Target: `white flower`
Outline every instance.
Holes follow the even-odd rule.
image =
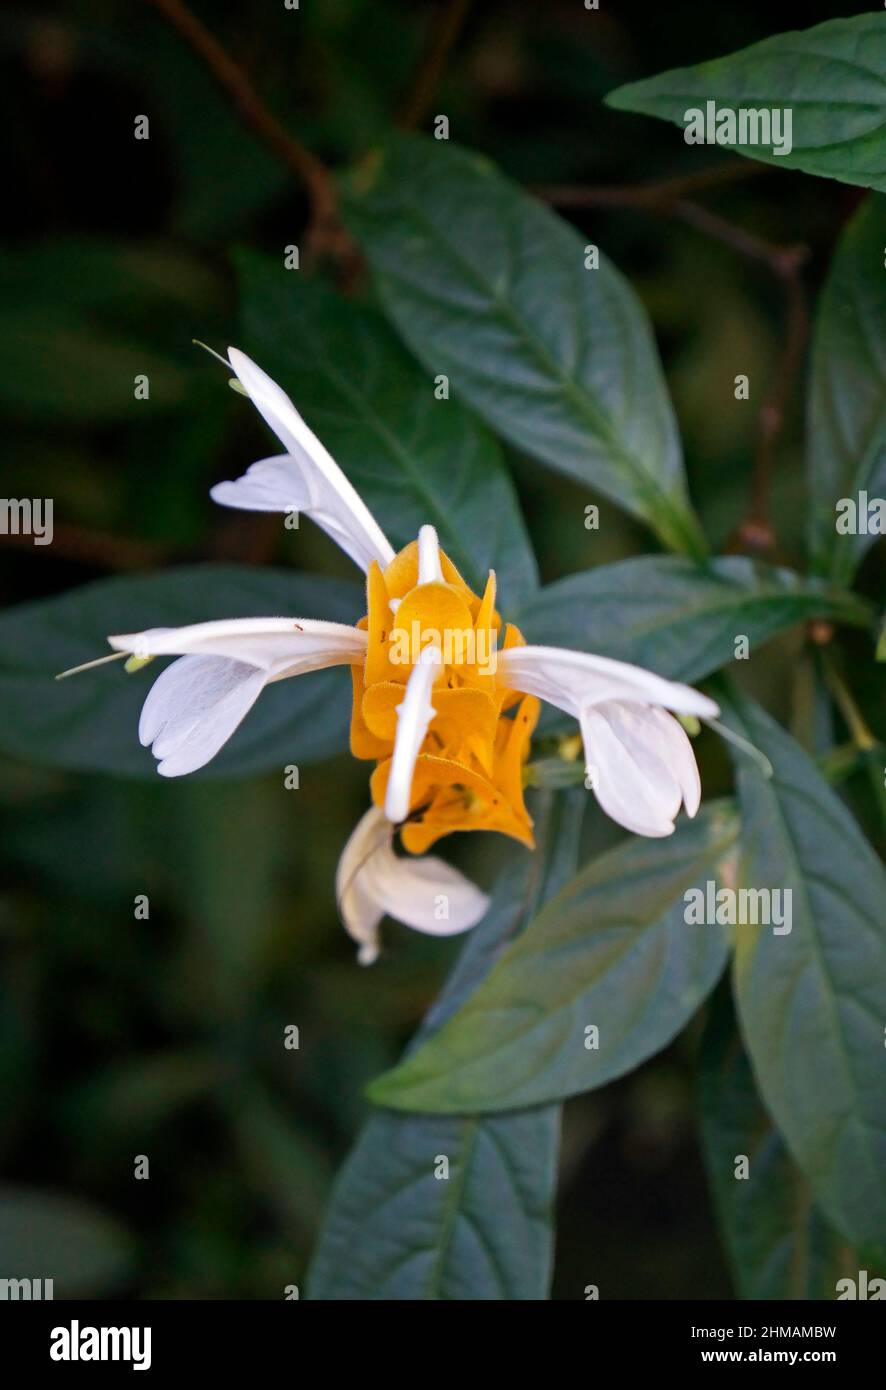
[[[477,924],[490,905],[487,896],[458,871],[436,856],[398,857],[392,847],[393,827],[384,812],[374,806],[361,818],[343,850],[337,872],[336,889],[339,908],[346,930],[359,944],[358,958],[361,964],[372,964],[378,956],[378,928],[384,914],[423,933],[443,936],[457,934]]]
[[[595,792],[603,810],[627,829],[651,837],[671,834],[681,803],[694,816],[701,796],[694,753],[684,730],[668,711],[713,718],[718,707],[702,693],[628,664],[561,648],[515,645],[496,653],[502,687],[550,702],[579,720]],[[361,666],[367,655],[367,634],[362,628],[305,618],[280,617],[205,623],[179,629],[157,629],[109,638],[112,648],[144,659],[172,653],[179,657],[156,681],[145,702],[138,731],[143,744],[151,745],[163,776],[178,776],[203,766],[225,745],[267,683],[336,665]],[[360,944],[360,959],[366,963],[377,956],[378,925],[385,912],[415,929],[445,936],[474,926],[486,909],[487,897],[439,858],[397,857],[391,844],[394,829],[411,818],[414,772],[435,713],[435,681],[441,674],[442,655],[436,643],[425,648],[413,666],[396,711],[396,730],[382,809],[374,808],[362,818],[344,849],[338,871],[338,898],[347,930]],[[303,512],[320,525],[365,572],[375,560],[383,571],[395,558],[394,550],[364,503],[281,389],[245,355],[231,347],[229,360],[243,387],[288,452],[253,464],[241,478],[214,486],[211,496],[223,505],[254,510]],[[423,525],[418,542],[418,590],[447,588],[436,531]]]
[[[196,770],[210,761],[234,732],[267,683],[336,665],[350,665],[366,656],[366,632],[344,624],[306,619],[269,618],[210,622],[177,629],[152,629],[144,632],[109,637],[111,647],[142,659],[171,653],[180,656],[156,679],[143,708],[139,725],[139,740],[160,760],[158,770],[163,776],[179,776]]]
[[[604,811],[627,829],[651,837],[671,835],[681,802],[692,817],[700,804],[701,787],[694,752],[685,731],[667,710],[709,719],[718,716],[718,705],[691,687],[666,680],[633,665],[570,650],[538,646],[522,646],[499,652],[498,660],[503,679],[514,688],[539,697],[579,719],[587,764],[595,794]]]

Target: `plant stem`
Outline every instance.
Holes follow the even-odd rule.
[[[146,0],[175,28],[226,95],[240,120],[296,177],[306,188],[311,206],[311,217],[308,234],[309,246],[316,249],[319,243],[333,247],[340,246],[342,236],[335,183],[330,171],[309,149],[288,132],[263,102],[246,73],[182,0]]]
[[[426,117],[449,55],[458,38],[471,6],[472,0],[449,0],[442,12],[421,65],[416,75],[411,92],[405,101],[398,118],[398,123],[402,129],[414,129],[421,125]]]

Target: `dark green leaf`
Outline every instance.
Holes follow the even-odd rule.
[[[742,817],[740,881],[746,888],[791,891],[791,932],[776,934],[772,927],[747,925],[736,928],[735,986],[741,1025],[762,1096],[811,1185],[818,1204],[846,1237],[861,1245],[869,1240],[886,1251],[886,1087],[883,1002],[886,997],[886,873],[846,808],[797,743],[752,702],[733,694],[725,704],[728,721],[768,756],[775,775],[768,781],[755,763],[740,754],[738,782]]]
[[[702,553],[705,547],[687,498],[679,439],[647,318],[627,281],[602,257],[597,269],[585,269],[586,244],[576,231],[497,172],[485,159],[442,142],[412,137],[398,139],[354,174],[348,189],[348,217],[369,257],[385,309],[431,376],[448,375],[454,389],[507,440],[555,469],[596,488],[648,523],[670,547]]]
[[[699,1088],[701,1129],[706,1164],[723,1234],[740,1297],[747,1299],[778,1300],[835,1299],[837,1281],[841,1276],[857,1277],[860,1257],[834,1232],[814,1205],[808,1183],[794,1163],[783,1140],[759,1099],[749,1063],[739,1036],[726,990],[715,1002],[702,1043]],[[736,1175],[736,1160],[747,1158],[747,1176]]]
[[[262,365],[279,380],[356,487],[396,548],[414,540],[422,523],[435,524],[444,549],[474,589],[482,592],[490,566],[496,569],[502,606],[513,607],[538,586],[535,564],[512,484],[495,441],[456,400],[435,400],[432,381],[413,363],[379,315],[345,300],[322,282],[305,280],[276,261],[246,253],[239,258],[245,329],[248,346]]]
[[[377,1114],[369,1122],[340,1177],[309,1280],[310,1298],[345,1300],[539,1300],[547,1296],[552,1256],[551,1214],[559,1134],[559,1107],[548,1106],[496,1117]],[[502,876],[486,918],[473,931],[442,996],[426,1020],[417,1042],[437,1031],[486,973],[494,959],[534,910],[574,869],[584,795],[565,795],[536,818],[542,850],[532,857],[525,855]],[[449,1159],[449,1177],[439,1179],[433,1174],[440,1155]]]
[[[685,128],[688,109],[704,109],[707,100],[734,111],[789,110],[792,114],[790,150],[776,155],[772,142],[759,144],[763,131],[754,136],[750,125],[743,144],[739,128],[728,147],[757,160],[882,190],[886,189],[886,138],[884,134],[884,97],[886,93],[886,16],[882,12],[832,20],[808,30],[775,35],[736,53],[692,67],[676,69],[617,89],[606,98],[609,106],[659,117]]]
[[[734,659],[736,636],[747,636],[751,653],[768,638],[791,625],[817,617],[858,624],[872,623],[873,613],[862,600],[819,582],[739,556],[717,557],[701,566],[680,557],[651,556],[629,559],[571,576],[540,590],[515,616],[528,641],[576,648],[643,665],[668,678],[689,681],[699,680]]]
[[[886,198],[870,195],[843,233],[820,301],[814,341],[808,411],[810,493],[810,545],[816,567],[848,584],[857,565],[877,535],[859,533],[858,509],[866,531],[867,508],[860,504],[859,493],[865,491],[871,500],[886,496],[886,271]],[[837,531],[837,522],[852,525],[853,515],[856,523],[846,535]],[[854,514],[836,504],[848,498],[856,509]]]
[[[303,616],[348,622],[358,619],[366,605],[357,585],[274,570],[222,565],[203,565],[99,581],[56,597],[23,605],[0,614],[0,752],[45,766],[147,777],[155,776],[154,758],[137,741],[139,711],[161,663],[128,677],[119,663],[55,682],[57,672],[106,653],[109,634],[233,617]],[[281,768],[286,762],[312,762],[346,748],[350,684],[346,670],[331,670],[276,683],[266,689],[231,741],[201,776],[235,776]]]
[[[372,1100],[395,1108],[446,1112],[499,1110],[556,1099],[596,1088],[634,1068],[666,1045],[678,1033],[721,975],[727,956],[728,942],[721,927],[686,923],[684,892],[715,877],[737,834],[736,816],[727,802],[706,809],[695,821],[682,821],[673,836],[663,840],[632,839],[597,860],[572,880],[500,957],[487,979],[432,1039],[369,1089]],[[588,1027],[599,1029],[599,1046],[588,1047]]]

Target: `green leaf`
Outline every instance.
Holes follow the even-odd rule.
[[[810,547],[816,567],[844,583],[850,582],[859,561],[877,536],[837,532],[847,512],[835,510],[840,499],[849,499],[859,508],[859,492],[866,491],[871,499],[886,496],[886,251],[886,199],[872,195],[864,202],[843,233],[819,304],[814,339],[808,409],[810,509]]]
[[[645,666],[668,678],[695,682],[734,659],[736,636],[747,635],[751,652],[771,636],[796,623],[818,617],[865,626],[873,621],[873,610],[863,601],[830,585],[739,556],[718,557],[701,565],[677,556],[645,556],[602,566],[568,577],[540,590],[515,616],[527,641],[572,647]]]
[[[422,523],[435,524],[444,549],[474,589],[482,592],[490,567],[496,569],[502,605],[515,605],[537,587],[536,566],[512,483],[495,440],[456,400],[435,400],[433,383],[412,361],[379,315],[345,300],[322,282],[307,280],[267,258],[243,253],[238,259],[245,332],[250,351],[279,380],[370,507],[396,548],[414,540]]]
[[[746,925],[736,928],[735,987],[741,1025],[763,1099],[811,1184],[819,1206],[845,1236],[861,1246],[869,1241],[886,1251],[886,1086],[883,1003],[886,994],[886,874],[845,806],[795,741],[750,700],[733,694],[723,704],[728,721],[769,758],[775,775],[766,780],[756,763],[740,754],[738,780],[742,820],[740,882],[749,888],[791,891],[791,932],[777,935],[771,927]]]
[[[339,1178],[309,1278],[309,1296],[314,1299],[359,1300],[540,1300],[547,1296],[552,1260],[551,1214],[559,1137],[559,1106],[545,1106],[503,1116],[423,1116],[380,1113],[370,1120]],[[519,931],[536,906],[574,870],[584,796],[572,794],[548,801],[537,820],[541,848],[535,856],[523,855],[502,875],[486,917],[472,932],[445,990],[420,1031],[417,1043],[437,1030],[474,988],[508,940]],[[449,1179],[434,1177],[441,1155],[449,1160]]]
[[[127,1276],[131,1263],[132,1251],[129,1238],[114,1219],[90,1203],[66,1195],[20,1186],[7,1185],[0,1188],[0,1278],[53,1280],[53,1298],[68,1298],[105,1293],[115,1287]]]
[[[489,975],[454,1016],[428,1043],[368,1089],[371,1100],[398,1109],[452,1112],[494,1111],[563,1098],[601,1086],[634,1068],[672,1041],[713,987],[726,963],[728,944],[721,927],[686,923],[684,892],[713,878],[737,837],[736,817],[728,803],[721,803],[680,824],[673,836],[663,840],[630,839],[580,872],[504,952]],[[587,1027],[599,1029],[598,1048],[587,1047]]]
[[[783,1139],[758,1098],[751,1067],[738,1034],[727,992],[716,998],[702,1042],[699,1081],[700,1120],[705,1160],[721,1227],[739,1294],[744,1299],[781,1300],[835,1299],[837,1280],[844,1276],[857,1277],[861,1257],[830,1227],[813,1203],[809,1185],[793,1161]],[[736,1159],[748,1158],[747,1177],[736,1177]]]
[[[704,109],[707,100],[734,111],[791,110],[790,152],[775,154],[772,143],[742,143],[739,128],[733,140],[720,142],[756,160],[886,191],[886,137],[884,133],[884,102],[886,98],[886,16],[882,12],[832,20],[808,30],[775,35],[738,52],[693,67],[674,69],[646,80],[624,85],[605,98],[608,106],[659,117],[685,128],[689,109]]]
[[[153,662],[145,671],[128,677],[117,663],[55,682],[57,672],[106,653],[106,635],[224,618],[285,615],[354,622],[366,606],[358,586],[325,578],[299,576],[280,570],[209,564],[102,580],[58,596],[22,605],[0,614],[0,751],[12,757],[52,767],[144,777],[156,776],[153,756],[138,744],[138,714],[161,664]],[[331,670],[276,683],[266,689],[229,744],[200,776],[240,776],[282,767],[285,762],[308,763],[346,749],[350,692],[347,671]]]
[[[702,554],[706,547],[687,498],[679,438],[646,314],[629,285],[603,256],[597,269],[585,269],[585,240],[571,227],[496,171],[487,160],[447,143],[402,136],[358,169],[348,183],[346,212],[352,228],[368,254],[384,308],[431,377],[446,374],[455,390],[508,441],[556,470],[598,490],[649,524],[669,547]]]

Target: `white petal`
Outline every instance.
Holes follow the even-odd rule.
[[[139,737],[143,745],[153,745],[152,751],[159,760],[158,772],[168,777],[189,773],[207,764],[228,740],[257,699],[266,682],[266,674],[254,666],[211,655],[187,655],[172,663],[155,681],[144,704],[139,725]]]
[[[338,902],[346,930],[360,944],[359,963],[371,964],[378,956],[378,925],[385,914],[423,933],[445,936],[460,933],[477,924],[488,909],[489,898],[458,871],[436,857],[397,857],[392,846],[392,828],[382,811],[374,807],[363,816],[345,846],[338,867],[336,883]]]
[[[656,723],[666,744],[665,756],[680,785],[684,804],[689,817],[695,817],[701,800],[701,785],[699,772],[692,744],[684,729],[677,720],[660,708],[648,711]]]
[[[671,834],[683,797],[683,787],[688,780],[683,748],[674,741],[662,720],[675,724],[671,717],[652,707],[630,702],[609,701],[585,710],[581,722],[587,763],[593,774],[593,786],[602,809],[616,821],[635,833],[656,837]]]
[[[427,524],[420,527],[418,538],[418,585],[434,582],[443,582],[443,576],[440,559],[440,552],[438,536],[436,530],[433,526]]]
[[[606,700],[631,700],[705,718],[717,717],[719,710],[715,702],[687,685],[666,680],[637,666],[598,656],[555,647],[523,646],[498,652],[499,669],[503,681],[512,689],[541,698],[579,718],[583,709]]]
[[[385,910],[373,891],[376,880],[374,862],[379,855],[394,854],[391,847],[392,829],[381,811],[373,807],[360,820],[345,845],[338,864],[336,879],[336,895],[342,920],[347,931],[360,946],[358,957],[361,964],[372,964],[378,955],[378,927]]]
[[[436,647],[427,647],[420,654],[407,683],[403,700],[397,708],[397,726],[385,800],[385,816],[395,824],[401,823],[409,814],[412,783],[416,760],[435,711],[431,701],[431,690],[440,665],[440,653]]]
[[[315,505],[315,498],[308,487],[304,474],[292,457],[285,453],[255,462],[238,480],[221,482],[211,488],[210,493],[213,500],[222,505],[237,508],[269,512],[301,512],[308,514]]]
[[[273,680],[335,665],[360,663],[365,657],[367,641],[365,632],[351,625],[308,619],[276,618],[249,618],[209,622],[178,628],[156,628],[137,633],[112,636],[108,640],[113,648],[142,657],[172,654],[204,653],[229,658],[267,672]]]
[[[286,464],[279,458],[261,461],[255,477],[251,468],[241,479],[215,486],[210,495],[224,505],[263,510],[291,511],[295,490],[305,500],[295,504],[325,530],[365,572],[374,559],[384,568],[395,554],[373,516],[334,460],[306,424],[282,389],[247,356],[233,347],[229,349],[230,364],[257,409],[288,451]],[[276,494],[277,506],[271,504]]]

